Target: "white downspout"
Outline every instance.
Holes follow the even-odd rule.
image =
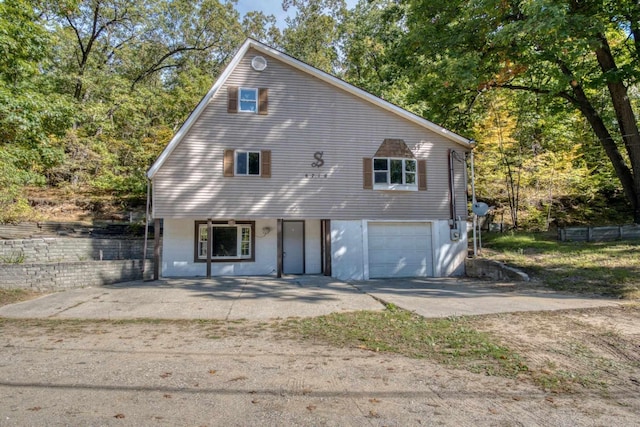
[[[142,275],[144,280],[146,257],[148,246],[148,232],[149,222],[150,200],[150,185],[151,181],[147,178],[147,199],[146,203],[145,222],[144,245],[143,245],[142,268]]]
[[[470,153],[471,175],[472,197],[472,207],[476,202],[475,184],[474,167],[474,154],[473,149]],[[474,258],[477,257],[478,247],[477,239],[476,235],[477,223],[477,216],[475,212],[473,214],[473,232],[474,250],[473,255],[474,253]]]

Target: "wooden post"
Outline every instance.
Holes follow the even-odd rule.
[[[331,220],[322,220],[323,226],[323,233],[322,237],[324,240],[324,259],[323,272],[324,276],[332,276],[332,264],[331,260],[332,256],[331,245]]]
[[[207,278],[211,278],[211,270],[212,250],[213,245],[212,243],[213,237],[212,222],[211,218],[207,218],[207,251],[206,272]]]
[[[283,234],[283,220],[278,218],[277,223],[277,277],[280,278],[282,277],[283,267],[283,244],[282,240]]]
[[[153,275],[153,280],[159,280],[160,276],[160,247],[161,249],[160,242],[161,238],[160,237],[160,219],[156,218],[154,220],[154,255],[153,260],[154,264]]]

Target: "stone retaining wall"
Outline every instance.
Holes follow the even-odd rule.
[[[46,263],[12,264],[4,264],[0,266],[0,288],[13,289],[17,288],[41,291],[57,291],[67,289],[91,286],[98,286],[126,281],[143,279],[142,266],[142,260],[138,259],[131,260],[89,261]],[[153,262],[145,259],[144,279],[150,279],[153,271]]]
[[[481,258],[468,258],[465,260],[466,276],[469,277],[489,279],[500,281],[523,281],[527,282],[531,280],[526,273],[497,261]]]
[[[109,239],[87,238],[36,238],[28,239],[0,240],[0,264],[45,263],[71,262],[93,260],[116,260],[141,259],[144,248],[144,239]],[[150,260],[153,256],[153,240],[149,239],[146,258]]]
[[[97,286],[133,280],[150,279],[153,273],[153,253],[154,241],[149,239],[144,268],[144,278],[142,270],[142,255],[144,248],[144,239],[56,238],[44,238],[0,240],[0,288],[11,289],[17,288],[44,291],[53,291],[90,286]]]

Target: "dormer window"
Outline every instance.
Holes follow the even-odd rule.
[[[412,159],[375,158],[374,158],[373,161],[374,185],[374,189],[392,189],[417,190],[416,171],[417,171],[416,160]]]
[[[363,158],[363,188],[375,190],[427,191],[426,159],[416,159],[413,153],[401,139],[387,139],[381,144],[373,158]]]

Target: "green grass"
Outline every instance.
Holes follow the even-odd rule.
[[[482,256],[500,261],[512,266],[523,269],[535,279],[556,290],[578,293],[597,294],[622,298],[640,298],[640,241],[621,241],[588,243],[580,242],[560,242],[547,235],[527,233],[512,233],[510,234],[490,234],[484,237],[483,245],[487,250],[483,251]]]
[[[518,355],[498,343],[488,334],[480,332],[473,328],[467,319],[463,317],[440,319],[426,319],[418,315],[389,305],[385,311],[364,311],[345,313],[336,313],[320,317],[287,321],[283,326],[290,332],[294,332],[304,338],[322,341],[338,347],[354,347],[377,351],[391,352],[414,358],[426,358],[448,366],[466,369],[473,372],[504,377],[513,378],[528,370]]]

